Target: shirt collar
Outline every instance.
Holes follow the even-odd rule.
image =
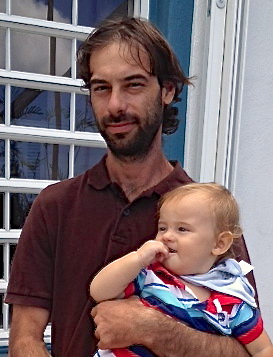
[[[166,192],[180,185],[185,184],[192,182],[192,180],[182,168],[179,162],[175,161],[169,161],[174,168],[170,174],[157,185],[151,188],[144,192],[142,196],[150,196],[155,192],[160,196]],[[106,160],[107,154],[95,166],[87,171],[88,177],[87,183],[92,186],[98,190],[102,190],[112,183],[108,174],[106,166]]]

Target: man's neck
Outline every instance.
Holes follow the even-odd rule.
[[[124,161],[117,158],[109,151],[106,161],[106,164],[111,181],[117,183],[123,190],[130,203],[141,194],[150,188],[155,186],[171,173],[173,168],[160,149],[160,152],[154,153],[150,153],[142,160]]]

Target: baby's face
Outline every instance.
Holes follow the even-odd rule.
[[[163,261],[163,264],[170,270],[179,275],[199,274],[207,272],[215,262],[216,258],[213,254],[212,251],[216,243],[216,236],[214,220],[210,211],[208,197],[203,193],[195,192],[187,195],[179,199],[174,199],[164,202],[160,210],[160,215],[156,240],[163,242],[168,248],[170,253],[168,258]]]

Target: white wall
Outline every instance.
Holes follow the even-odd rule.
[[[273,0],[249,0],[248,26],[246,42],[246,55],[245,59],[243,91],[239,137],[238,158],[235,180],[235,195],[239,202],[241,209],[242,222],[246,239],[255,273],[262,313],[266,328],[273,341],[273,306],[272,302],[273,296],[273,40]]]

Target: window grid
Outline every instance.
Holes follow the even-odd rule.
[[[11,15],[11,0],[6,0],[6,14],[0,14],[0,24],[6,28],[5,43],[5,69],[0,69],[0,83],[5,85],[5,123],[0,125],[0,139],[5,140],[5,177],[0,179],[0,191],[4,193],[3,204],[3,219],[4,229],[0,229],[0,243],[3,247],[3,276],[0,280],[0,293],[2,297],[2,326],[0,330],[0,346],[7,343],[10,316],[9,306],[3,302],[8,282],[10,270],[11,253],[10,244],[17,244],[21,230],[11,229],[10,225],[11,217],[11,193],[15,192],[24,193],[39,193],[44,187],[56,181],[49,180],[12,179],[10,170],[11,154],[10,144],[12,140],[69,145],[69,168],[68,177],[74,177],[74,160],[75,146],[105,147],[104,141],[98,133],[75,132],[76,94],[83,94],[80,87],[82,82],[76,79],[76,58],[77,41],[83,41],[93,28],[77,26],[78,8],[78,2],[74,0],[72,12],[72,24],[66,24],[37,19],[24,18],[19,16]],[[70,56],[71,60],[71,78],[67,78],[19,71],[11,71],[11,30],[17,30],[50,36],[71,39],[72,43]],[[70,94],[70,131],[28,127],[22,127],[11,125],[11,86],[61,92],[66,92]],[[45,333],[45,342],[50,342],[50,326]]]
[[[37,194],[44,188],[50,184],[57,182],[56,180],[44,180],[17,178],[11,178],[11,149],[10,145],[12,140],[19,141],[69,145],[68,177],[73,177],[75,168],[75,147],[106,148],[105,142],[99,133],[76,131],[76,95],[89,95],[81,90],[81,81],[76,78],[77,69],[75,60],[78,41],[83,41],[91,31],[92,27],[78,26],[78,0],[72,0],[72,23],[70,24],[12,15],[11,10],[11,0],[6,0],[6,13],[0,13],[0,25],[6,29],[5,42],[5,69],[0,69],[0,84],[5,86],[5,123],[0,125],[0,140],[5,140],[5,173],[4,178],[0,178],[0,193],[3,193],[3,229],[0,229],[0,243],[3,247],[3,277],[0,281],[0,293],[2,297],[2,328],[0,328],[0,346],[7,345],[10,315],[9,306],[3,303],[9,277],[12,251],[11,247],[17,244],[22,229],[11,229],[11,195],[15,193],[24,194]],[[72,40],[71,53],[71,77],[65,77],[11,70],[11,30],[46,36]],[[70,130],[61,130],[11,125],[11,105],[12,97],[11,86],[24,88],[39,89],[46,91],[52,91],[70,94]],[[134,12],[134,16],[148,17],[148,0],[128,1],[129,14]],[[50,343],[50,326],[48,326],[44,335],[45,343]]]

